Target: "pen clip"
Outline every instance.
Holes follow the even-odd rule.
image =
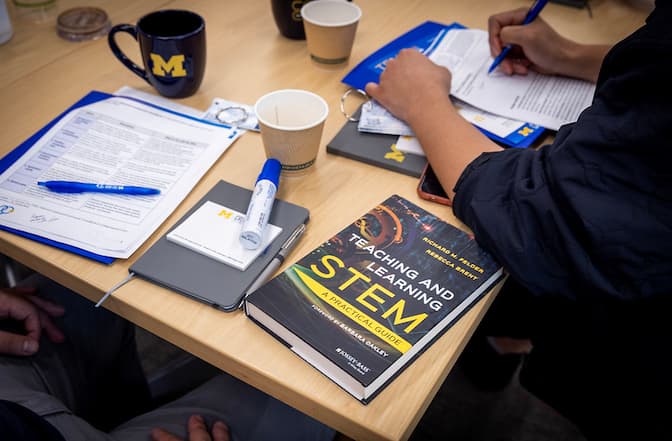
[[[306,231],[306,224],[300,224],[283,243],[280,249],[269,264],[262,271],[257,278],[247,289],[236,308],[237,309],[243,307],[249,294],[259,288],[284,262],[286,254],[290,251],[298,238]]]
[[[305,224],[301,224],[300,226],[295,229],[292,233],[285,241],[282,245],[279,252],[282,252],[288,250],[297,238],[304,232],[306,228]]]

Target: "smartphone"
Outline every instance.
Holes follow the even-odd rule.
[[[452,202],[444,190],[428,162],[421,175],[417,189],[418,195],[422,198],[431,201],[446,205],[451,206]]]

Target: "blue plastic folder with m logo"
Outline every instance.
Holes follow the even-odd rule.
[[[217,143],[207,144],[203,161],[194,164],[201,173],[238,138],[241,132],[223,124],[216,124],[132,97],[114,95],[92,90],[0,160],[0,174],[12,169],[12,175],[3,180],[2,185],[7,195],[18,194],[30,187],[30,183],[47,168],[51,168],[54,158],[74,145],[80,134],[95,125],[96,112],[86,116],[76,113],[86,106],[105,103],[107,99],[113,105],[125,106],[134,100],[133,105],[129,106],[129,115],[147,115],[146,125],[161,120],[166,116],[178,116],[182,120],[197,121],[202,129],[193,133],[203,139],[210,134],[208,126],[216,127],[222,136]],[[0,204],[6,208],[0,210],[0,229],[107,264],[112,263],[117,257],[124,258],[134,251],[140,241],[144,241],[157,224],[165,219],[179,201],[174,197],[169,204],[156,205],[161,214],[158,218],[151,218],[142,227],[123,237],[102,234],[101,246],[94,244],[102,230],[81,231],[74,225],[66,224],[66,220],[60,226],[43,229],[32,226],[48,221],[44,214],[64,212],[63,219],[71,219],[81,225],[101,223],[113,231],[122,231],[119,226],[123,221],[109,217],[93,221],[85,217],[69,216],[69,206],[64,205],[55,210],[45,208],[40,214],[41,207],[30,202],[12,207],[12,196],[6,196]],[[59,133],[48,144],[53,151],[40,151],[33,155],[34,149],[54,127],[61,127],[61,122],[73,120],[72,126],[59,129]],[[115,212],[117,205],[96,201],[82,209],[91,211],[100,207],[101,213]],[[96,162],[99,157],[96,151],[90,154],[92,165],[81,165],[89,174],[96,173]],[[104,149],[116,144],[105,145],[100,149],[101,167],[115,162],[106,158]],[[194,185],[192,175],[180,185]],[[79,163],[75,160],[68,162],[73,168],[80,167]],[[20,211],[21,217],[3,220],[3,216],[16,216]],[[88,143],[97,146],[100,142],[95,138]],[[128,217],[139,216],[132,208]],[[100,117],[106,120],[110,117],[101,112]],[[71,172],[56,169],[55,174]],[[110,255],[98,254],[107,250],[111,250]],[[108,220],[114,221],[117,225],[106,225]],[[14,164],[21,164],[20,170],[15,170]],[[117,123],[122,126],[126,123],[120,119]],[[125,142],[121,137],[113,142]],[[180,128],[170,125],[172,131]],[[67,233],[59,236],[60,230]],[[85,243],[91,243],[91,247],[86,247]],[[168,124],[173,119],[167,118]],[[124,99],[129,101],[120,104]]]
[[[63,112],[0,160],[0,173],[6,171],[9,167],[26,153],[30,148],[33,145],[68,113],[78,108],[112,97],[114,95],[96,91],[92,91]],[[112,263],[115,259],[111,257],[97,254],[41,236],[0,225],[0,229],[10,232],[17,235],[49,245],[89,258],[102,263],[108,264]]]

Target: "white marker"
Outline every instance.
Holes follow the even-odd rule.
[[[278,187],[281,168],[280,162],[276,159],[271,158],[266,160],[261,172],[258,177],[255,186],[247,211],[246,218],[243,224],[240,237],[241,244],[247,249],[255,249],[259,247],[262,242],[264,231],[269,219]]]

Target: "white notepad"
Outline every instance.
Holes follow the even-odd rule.
[[[271,224],[267,225],[261,247],[254,250],[245,249],[240,242],[239,238],[245,215],[237,211],[211,201],[207,201],[165,237],[170,241],[243,271],[256,259],[281,232],[282,228]]]

